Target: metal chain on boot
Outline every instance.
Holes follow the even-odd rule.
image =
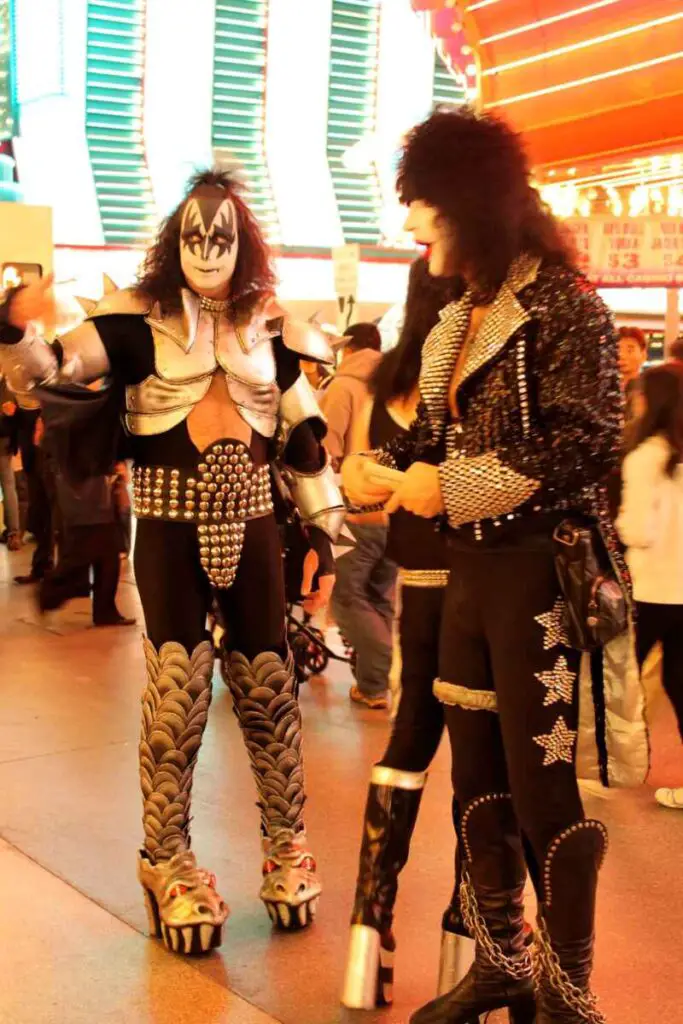
[[[229,911],[216,891],[214,875],[198,867],[190,850],[189,824],[193,773],[207,720],[210,703],[214,653],[212,643],[202,641],[190,655],[181,644],[165,643],[158,652],[145,637],[144,646],[148,681],[142,700],[142,725],[139,749],[140,777],[144,803],[143,809],[144,847],[138,858],[138,877],[144,890],[151,934],[161,935],[167,948],[175,952],[190,953],[206,952],[221,943],[223,925]]]
[[[553,992],[561,996],[567,1006],[588,1024],[606,1024],[606,1019],[597,1008],[597,998],[591,991],[585,991],[574,985],[569,976],[563,969],[558,956],[552,947],[545,920],[539,918],[534,947],[534,976],[537,985],[545,984],[550,986]]]
[[[259,894],[274,924],[285,929],[305,927],[314,918],[321,889],[314,859],[307,847],[303,818],[303,807],[305,802],[301,722],[293,657],[289,654],[286,661],[273,652],[263,652],[252,662],[239,652],[231,652],[227,659],[229,687],[233,697],[235,712],[242,729],[259,797],[258,803],[262,819],[264,858],[263,868],[264,880]]]
[[[557,953],[553,950],[545,920],[539,916],[534,945],[534,977],[537,986],[549,985],[554,993],[559,994],[569,1008],[588,1024],[607,1024],[606,1019],[597,1007],[597,998],[591,991],[585,991],[574,985],[569,976],[562,968]]]
[[[586,986],[575,984],[570,973],[562,966],[563,946],[553,947],[550,932],[551,928],[550,913],[557,914],[556,890],[560,892],[565,913],[574,914],[580,895],[573,891],[573,899],[567,904],[567,877],[562,885],[554,881],[553,875],[557,862],[566,851],[566,844],[588,844],[582,852],[582,857],[587,858],[595,873],[591,888],[597,883],[597,873],[604,860],[608,845],[607,830],[601,822],[591,819],[584,819],[571,825],[558,834],[549,845],[543,871],[544,902],[539,906],[538,926],[535,938],[534,971],[541,1002],[546,995],[551,999],[563,1002],[568,1010],[585,1024],[606,1024],[605,1019],[597,1007],[597,998],[589,989],[590,965],[585,974]],[[576,870],[571,859],[565,870],[569,870],[576,878]],[[592,925],[585,924],[587,933],[592,929]],[[588,941],[592,952],[592,935]],[[590,883],[584,879],[583,886]]]
[[[516,957],[506,955],[499,944],[492,938],[485,920],[479,909],[476,892],[470,878],[467,866],[463,865],[462,879],[460,887],[460,904],[465,927],[474,938],[478,946],[493,967],[497,968],[516,980],[524,980],[533,977],[533,966],[530,953],[526,950]]]

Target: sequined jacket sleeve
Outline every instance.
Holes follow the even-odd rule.
[[[585,509],[590,503],[587,496],[605,482],[618,461],[622,427],[621,396],[618,377],[616,340],[611,315],[595,291],[575,272],[555,268],[541,276],[519,299],[531,315],[515,342],[511,340],[508,359],[517,363],[515,395],[506,394],[500,401],[518,404],[517,416],[508,420],[519,425],[504,436],[497,437],[489,451],[468,439],[466,425],[464,445],[441,465],[442,492],[451,526],[487,518],[505,516],[528,502],[535,510],[547,511],[566,508]]]

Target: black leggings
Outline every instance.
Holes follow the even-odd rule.
[[[141,519],[138,523],[134,557],[135,573],[150,641],[158,648],[167,641],[178,642],[190,651],[206,638],[206,619],[215,598],[228,635],[227,645],[252,660],[261,652],[271,651],[283,657],[286,651],[285,622],[285,602],[281,548],[278,530],[275,518],[271,515],[249,521],[246,526],[243,549],[235,581],[229,589],[213,589],[200,563],[197,529],[194,524]]]
[[[529,867],[536,883],[549,843],[562,830],[584,817],[573,761],[578,717],[577,678],[581,656],[561,643],[552,611],[558,607],[559,593],[549,536],[518,541],[503,548],[463,547],[452,550],[451,569],[442,618],[439,674],[444,683],[451,684],[446,719],[452,746],[454,789],[463,808],[475,798],[491,793],[510,793],[528,847]]]
[[[662,644],[662,680],[664,689],[675,710],[680,734],[683,739],[683,605],[668,605],[637,602],[638,614],[636,628],[638,664],[641,669],[648,655],[658,641]]]
[[[444,727],[444,709],[433,695],[432,689],[438,670],[438,649],[441,615],[445,592],[444,588],[427,588],[403,586],[400,619],[400,646],[402,662],[400,703],[387,750],[379,764],[398,770],[420,772],[427,770],[438,748]]]

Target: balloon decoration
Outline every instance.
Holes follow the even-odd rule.
[[[579,164],[600,170],[608,161],[625,163],[658,152],[683,151],[683,0],[545,0],[444,0],[412,0],[413,8],[430,21],[431,30],[455,74],[467,76],[468,87],[481,109],[499,111],[525,134],[533,162],[543,180],[550,171],[562,175]]]

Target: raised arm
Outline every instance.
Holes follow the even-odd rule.
[[[106,349],[94,322],[89,320],[64,335],[53,345],[48,344],[37,326],[38,322],[48,325],[54,324],[56,317],[55,301],[52,291],[52,277],[15,290],[7,295],[0,309],[0,361],[12,389],[21,393],[31,390],[34,386],[54,383],[58,380],[85,383],[106,375],[111,369]]]

